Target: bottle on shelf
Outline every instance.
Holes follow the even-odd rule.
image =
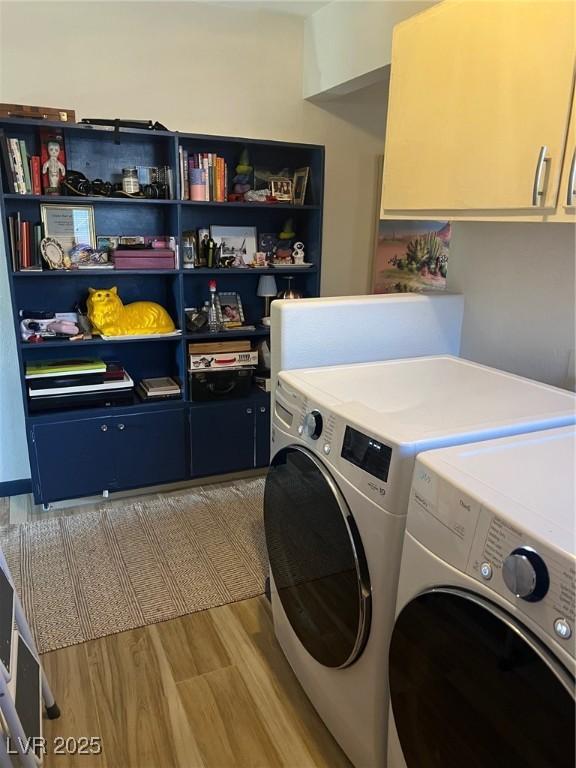
[[[219,314],[216,302],[216,280],[209,280],[210,299],[208,317],[208,327],[210,332],[217,332],[221,330],[221,324],[219,318]]]

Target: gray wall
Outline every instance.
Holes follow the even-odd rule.
[[[518,374],[558,386],[566,386],[569,375],[569,366],[574,366],[575,327],[575,227],[570,224],[504,223],[466,223],[454,223],[448,278],[449,288],[464,293],[465,305],[461,353],[464,357]]]

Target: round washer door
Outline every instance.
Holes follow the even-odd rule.
[[[423,593],[406,605],[397,618],[390,645],[390,695],[395,724],[407,768],[545,768],[575,768],[575,729],[574,680],[532,633],[497,606],[472,593],[446,588]]]
[[[360,537],[355,522],[346,502],[332,477],[318,458],[304,448],[292,446],[280,450],[273,459],[266,480],[264,503],[265,532],[271,570],[278,595],[291,626],[306,650],[322,665],[339,668],[350,665],[361,653],[369,632],[371,599],[368,570]]]

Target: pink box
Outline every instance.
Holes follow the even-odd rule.
[[[162,269],[175,269],[175,261],[174,252],[169,249],[137,249],[127,250],[117,249],[114,253],[114,263],[115,269],[131,270]]]
[[[116,256],[114,259],[114,265],[115,269],[124,270],[169,269],[175,269],[175,264],[174,255],[167,257],[120,257]]]

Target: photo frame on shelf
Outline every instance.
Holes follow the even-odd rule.
[[[41,204],[41,218],[45,237],[51,238],[60,244],[65,255],[69,255],[72,249],[78,245],[84,245],[96,249],[97,245],[95,231],[94,210],[93,206],[53,204]]]
[[[107,251],[109,254],[118,248],[119,242],[119,236],[97,236],[96,240],[97,244],[97,251]]]
[[[235,226],[225,226],[215,225],[210,227],[210,234],[215,243],[221,261],[229,262],[233,260],[231,266],[236,267],[246,267],[254,263],[255,255],[258,250],[257,243],[257,232],[255,227]]]
[[[310,167],[306,167],[295,170],[294,174],[293,181],[293,203],[296,205],[304,205],[305,201],[308,182],[310,171]]]
[[[293,180],[285,177],[272,177],[270,180],[271,195],[278,201],[287,202],[292,203],[293,187]]]
[[[236,328],[242,326],[244,322],[244,314],[240,294],[235,292],[219,292],[216,296],[216,300],[220,321],[225,328]]]

